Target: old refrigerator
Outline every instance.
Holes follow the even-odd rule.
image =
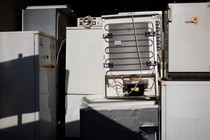
[[[166,38],[165,51],[165,77],[168,78],[184,77],[185,78],[200,78],[198,79],[206,78],[210,78],[210,54],[209,56],[210,48],[209,46],[210,42],[209,38],[210,34],[210,3],[172,3],[168,5],[168,10],[165,15]]]
[[[71,11],[73,10],[67,5],[47,5],[45,6],[28,6],[26,9],[22,10],[22,30],[25,31],[29,31],[38,30],[44,32],[57,38],[59,41],[60,42],[64,39],[66,38],[66,27],[68,27],[70,22],[70,16],[72,16],[75,14]]]
[[[79,110],[82,102],[81,101],[83,97],[92,94],[104,94],[104,76],[103,72],[102,37],[102,31],[101,27],[93,27],[89,29],[82,27],[67,27],[67,34],[66,57],[66,94],[67,92],[66,101],[67,106],[66,116],[65,121],[66,119],[65,129],[66,127],[66,137],[80,137],[80,121]]]
[[[152,11],[150,12],[135,12],[121,13],[113,15],[103,15],[102,18],[103,42],[103,62],[105,74],[105,93],[107,98],[133,98],[146,96],[155,97],[159,96],[158,87],[158,78],[159,74],[157,68],[157,64],[159,63],[158,56],[158,52],[161,48],[162,26],[162,11]]]
[[[56,68],[56,39],[53,37],[43,33],[36,31],[25,31],[23,32],[1,32],[0,35],[0,139],[9,140],[15,140],[13,139],[22,140],[47,140],[45,139],[56,140]]]
[[[161,85],[161,91],[162,89],[161,96],[161,132],[162,140],[188,140],[209,139],[210,135],[210,115],[209,108],[210,104],[209,100],[210,96],[210,81],[162,81]]]
[[[71,24],[73,20],[71,20],[74,15],[75,17],[75,15],[73,11],[69,5],[44,5],[40,6],[27,6],[26,9],[22,10],[22,30],[25,31],[29,31],[38,30],[53,36],[57,38],[59,43],[61,43],[65,38],[66,40],[66,27],[67,27]],[[63,43],[63,46],[59,53],[58,66],[57,76],[58,86],[58,93],[59,93],[57,97],[58,98],[57,105],[58,108],[57,113],[59,132],[59,136],[64,136],[65,112],[65,48]],[[60,45],[57,47],[57,51],[59,50],[58,48]]]

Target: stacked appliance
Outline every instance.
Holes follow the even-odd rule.
[[[66,38],[66,27],[70,26],[71,21],[71,17],[75,17],[75,14],[69,5],[45,5],[41,6],[27,6],[26,9],[22,10],[22,30],[25,31],[31,31],[38,30],[53,36],[58,39],[58,43],[61,45],[57,45],[56,52],[58,56],[57,63],[58,63],[57,70],[57,91],[58,91],[56,103],[57,103],[57,108],[59,108],[57,111],[56,115],[58,122],[57,121],[58,126],[57,127],[58,137],[64,137],[65,121],[65,46],[64,48],[65,44],[64,42]]]
[[[102,62],[103,62],[102,53],[102,27],[96,27],[92,24],[91,28],[86,28],[82,26],[78,27],[67,27],[66,30],[67,36],[66,59],[66,94],[67,92],[66,99],[67,106],[66,113],[66,122],[65,126],[66,130],[66,137],[80,137],[80,115],[79,113],[82,102],[81,101],[84,96],[95,94],[104,94],[104,78]]]
[[[210,69],[209,65],[210,59],[210,48],[209,46],[210,42],[209,38],[210,34],[210,3],[174,3],[168,5],[168,10],[165,14],[166,40],[164,52],[164,73],[165,81],[162,81],[161,95],[162,121],[161,125],[162,140],[173,140],[177,139],[182,140],[186,139],[195,140],[202,138],[207,140],[210,136],[209,130],[210,114],[207,108],[210,104],[208,100],[210,97]]]
[[[35,30],[41,31],[50,35],[55,36],[58,40],[60,42],[64,39],[66,38],[66,27],[68,27],[69,26],[70,18],[71,17],[75,15],[73,11],[69,5],[47,5],[43,6],[27,6],[25,10],[24,8],[22,11],[22,30],[25,31],[31,31]]]
[[[210,57],[209,53],[210,49],[209,45],[210,41],[208,37],[210,36],[210,27],[208,26],[210,21],[208,14],[210,11],[210,7],[209,3],[190,3],[180,4],[169,4],[168,6],[169,10],[166,13],[166,19],[165,23],[166,30],[165,59],[165,78],[170,80],[171,79],[178,79],[179,77],[182,79],[210,79],[210,65],[209,63]]]
[[[56,140],[56,95],[56,50],[57,40],[53,37],[43,33],[36,31],[26,31],[24,32],[1,32],[0,35],[0,70],[1,68],[0,77],[0,86],[1,84],[0,93],[0,139],[9,140],[19,139],[30,140],[45,140],[47,139],[52,140]]]

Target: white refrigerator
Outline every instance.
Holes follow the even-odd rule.
[[[70,16],[71,18],[74,14],[71,9],[68,5],[45,5],[41,6],[27,6],[25,10],[24,8],[22,11],[22,31],[29,31],[38,30],[44,32],[57,38],[59,42],[66,38],[66,27],[68,27],[70,22]]]
[[[82,27],[67,27],[66,33],[67,33],[66,56],[66,94],[67,92],[66,99],[66,115],[65,119],[66,123],[65,122],[66,134],[65,132],[66,137],[80,137],[80,112],[79,114],[81,103],[82,98],[88,95],[95,94],[104,94],[104,81],[103,64],[102,35],[102,31],[101,27],[93,27],[89,29]]]
[[[159,96],[158,87],[158,75],[157,64],[159,60],[157,59],[158,55],[157,54],[159,49],[161,49],[162,25],[162,11],[151,11],[149,12],[133,12],[121,13],[113,15],[103,15],[102,18],[103,42],[103,60],[105,75],[105,94],[107,98],[134,98],[142,96],[149,96],[155,97]],[[134,89],[141,89],[138,91],[134,91]]]
[[[5,140],[47,140],[45,139],[56,140],[56,39],[46,34],[36,31],[25,31],[23,32],[1,32],[0,35],[0,101],[0,139]]]
[[[200,139],[205,140],[209,139],[210,135],[210,113],[209,109],[210,103],[209,101],[210,97],[210,81],[162,81],[161,86],[161,140],[198,140]]]
[[[166,41],[165,48],[165,68],[166,70],[165,77],[174,77],[178,76],[185,77],[210,77],[210,54],[209,56],[210,48],[209,46],[210,42],[209,38],[210,34],[210,3],[172,3],[168,5],[168,10],[165,17],[166,36],[165,41]]]

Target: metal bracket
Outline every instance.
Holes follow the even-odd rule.
[[[157,66],[157,61],[147,61],[146,64],[146,66]]]
[[[106,68],[113,68],[114,66],[114,64],[112,63],[103,63],[103,67]]]
[[[167,14],[168,18],[167,20],[170,24],[172,21],[171,14],[171,10],[169,6],[168,8],[168,13]]]
[[[152,36],[156,36],[156,32],[152,31],[150,32],[145,32],[145,36],[148,37]]]
[[[108,34],[103,34],[103,39],[109,38],[113,38],[113,34],[111,33],[106,33]]]
[[[161,51],[161,47],[157,47],[157,51]]]

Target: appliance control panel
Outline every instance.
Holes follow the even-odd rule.
[[[56,63],[56,40],[48,37],[42,36],[40,36],[39,41],[39,56],[40,66],[47,67],[55,67]]]

